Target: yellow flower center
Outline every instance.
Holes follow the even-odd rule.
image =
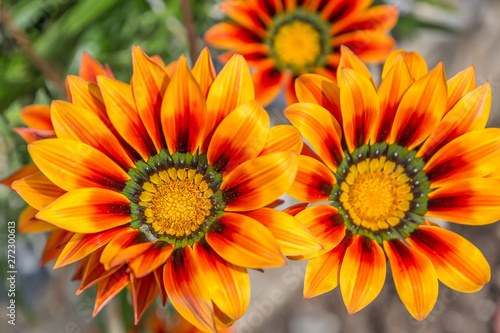
[[[201,225],[210,214],[210,210],[212,206],[210,198],[213,194],[212,190],[208,188],[208,184],[203,180],[203,175],[196,173],[196,169],[187,171],[183,169],[177,170],[173,167],[166,171],[162,171],[157,174],[150,177],[150,182],[146,182],[142,186],[144,190],[141,195],[139,204],[145,208],[144,213],[147,223],[150,223],[155,231],[161,234],[165,234],[177,237],[181,237],[188,236],[199,229]]]
[[[405,217],[405,213],[410,209],[410,201],[414,198],[409,183],[410,179],[404,172],[404,168],[391,161],[386,161],[385,157],[378,159],[369,159],[352,166],[349,168],[349,172],[340,187],[342,192],[339,199],[343,207],[348,213],[354,224],[370,230],[375,231],[382,229],[387,229],[391,226],[395,226],[400,223],[400,219]]]
[[[279,27],[273,39],[273,49],[277,59],[285,66],[288,66],[294,68],[302,68],[314,65],[321,52],[321,37],[320,33],[312,24],[299,20],[294,20]]]

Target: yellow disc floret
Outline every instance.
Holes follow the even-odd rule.
[[[391,161],[386,161],[385,157],[380,159],[366,160],[350,167],[349,172],[340,187],[342,192],[339,199],[343,207],[348,213],[354,224],[370,230],[375,231],[382,229],[387,229],[391,226],[395,226],[399,224],[401,218],[405,218],[405,212],[409,210],[411,201],[413,197],[409,183],[410,179],[404,172],[404,168]]]
[[[279,27],[273,39],[273,50],[278,60],[282,65],[294,68],[304,68],[315,64],[319,55],[321,54],[321,36],[319,31],[311,24],[301,20],[294,20]]]
[[[210,199],[213,193],[208,187],[207,183],[202,180],[203,175],[196,174],[194,170],[187,171],[182,169],[178,170],[172,168],[151,177],[149,182],[144,183],[142,187],[144,190],[141,195],[139,204],[145,208],[144,213],[147,223],[151,223],[154,230],[159,233],[179,237],[187,236],[196,231],[210,213],[212,205]]]

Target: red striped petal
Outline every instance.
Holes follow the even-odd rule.
[[[66,192],[52,183],[47,177],[40,172],[39,172],[16,181],[12,183],[12,189],[16,191],[28,204],[37,210],[40,210],[44,208]]]
[[[375,241],[360,235],[357,235],[347,249],[342,264],[340,274],[340,285],[343,299],[349,314],[354,313],[362,309],[372,302],[381,291],[385,281],[386,273],[386,258],[383,249]]]
[[[277,69],[274,59],[267,59],[258,66],[252,76],[252,80],[255,87],[255,98],[264,106],[268,105],[276,98],[286,82],[290,79],[290,73],[284,73]]]
[[[432,262],[436,271],[438,279],[449,287],[461,292],[475,292],[481,289],[484,285],[490,281],[491,273],[488,263],[478,248],[464,238],[450,231],[434,226],[420,226],[417,230],[412,233],[410,237],[406,239],[409,244],[428,257]]]
[[[140,255],[154,245],[154,242],[142,242],[141,239],[142,234],[140,230],[128,227],[128,228],[112,239],[105,247],[101,256],[100,261],[107,270],[120,265]]]
[[[154,275],[150,274],[142,278],[137,278],[132,274],[130,274],[130,289],[132,301],[134,312],[135,325],[137,325],[140,319],[144,313],[157,297],[159,294],[158,286],[156,284]]]
[[[41,259],[40,265],[43,266],[49,262],[56,259],[62,251],[65,245],[69,240],[72,237],[73,233],[65,230],[60,229],[56,229],[51,232],[48,237],[42,254]]]
[[[206,239],[210,246],[223,258],[231,263],[242,267],[255,268],[276,267],[285,265],[286,261],[279,249],[277,241],[268,229],[257,221],[249,217],[240,214],[232,213],[225,213],[218,221],[219,226],[214,228],[206,234]]]
[[[167,261],[174,249],[172,245],[168,245],[164,243],[158,243],[140,255],[136,258],[132,259],[129,264],[137,278],[143,277],[152,272],[162,265]]]
[[[436,272],[431,262],[425,255],[414,249],[408,247],[398,240],[384,241],[384,248],[389,260],[397,292],[402,302],[413,317],[418,320],[424,320],[433,308],[437,300],[439,287]]]
[[[102,65],[96,60],[87,53],[83,51],[79,71],[79,76],[86,80],[90,81],[95,83],[97,76],[101,75],[109,77],[114,78],[113,74],[107,65],[105,66]]]
[[[115,227],[131,222],[129,200],[121,194],[113,191],[95,188],[85,188],[68,192],[38,213],[37,218],[47,221],[63,229],[79,233],[95,233],[111,229]]]
[[[82,262],[84,266],[83,270],[80,284],[79,288],[76,293],[77,296],[84,291],[117,271],[122,269],[124,266],[118,266],[110,270],[106,270],[100,262],[100,257],[104,248],[101,248],[90,254],[88,257],[83,258],[81,262]]]
[[[261,152],[260,152],[259,156],[270,154],[275,152],[290,151],[294,151],[297,153],[302,151],[303,143],[302,136],[298,129],[292,126],[288,125],[278,125],[270,128],[265,145]]]
[[[122,267],[122,268],[98,282],[96,297],[93,315],[95,317],[100,310],[115,296],[124,288],[129,284],[129,277],[126,271],[126,267]]]
[[[213,314],[213,308],[208,289],[204,287],[204,279],[199,270],[193,251],[190,246],[186,246],[181,250],[174,252],[164,267],[164,283],[170,300],[178,312],[182,316],[199,329],[205,332],[216,332],[215,324]]]

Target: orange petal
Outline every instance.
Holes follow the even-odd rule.
[[[98,282],[96,297],[95,305],[93,314],[94,318],[100,310],[115,296],[124,288],[129,284],[129,277],[127,273],[125,268],[123,268],[103,279]]]
[[[274,60],[269,59],[260,64],[256,69],[252,76],[253,85],[255,86],[255,98],[264,106],[268,105],[276,98],[283,87],[284,83],[288,82],[290,75],[289,73],[283,73],[277,69]]]
[[[178,61],[175,73],[166,91],[165,101],[162,105],[161,116],[161,123],[170,154],[177,152],[184,153],[188,152],[194,154],[201,144],[206,115],[206,105],[204,95],[188,67],[186,58],[182,55]]]
[[[387,31],[392,29],[398,20],[398,10],[396,6],[382,5],[369,8],[356,15],[349,16],[345,19],[336,21],[332,26],[330,31],[333,35],[337,35],[355,30],[370,30]]]
[[[261,38],[265,38],[267,36],[266,27],[262,19],[262,15],[255,15],[255,12],[250,8],[252,5],[251,3],[244,1],[226,1],[221,3],[220,8],[224,13],[238,24],[258,34]],[[259,14],[263,14],[263,12],[259,11]]]
[[[261,39],[252,31],[244,28],[237,24],[230,22],[221,22],[214,25],[206,31],[203,37],[206,43],[214,47],[225,49],[229,49],[238,48],[250,44],[258,43]]]
[[[203,246],[198,243],[194,244],[194,252],[197,264],[203,273],[204,282],[203,287],[209,290],[210,297],[217,307],[225,314],[233,320],[240,318],[247,310],[250,298],[250,282],[246,268],[241,267],[231,264],[222,258],[209,246]]]
[[[254,88],[251,78],[249,69],[243,57],[239,55],[234,55],[222,69],[213,82],[208,93],[206,102],[207,110],[205,132],[204,137],[205,142],[210,139],[214,131],[222,120],[238,106],[248,101],[255,99]]]
[[[36,129],[21,127],[17,127],[12,129],[26,141],[24,142],[28,143],[28,144],[35,141],[44,139],[49,138],[53,138],[55,137],[55,133],[52,129],[50,130],[44,130]]]
[[[399,49],[390,53],[384,65],[382,73],[382,79],[384,79],[393,65],[399,55],[402,55],[409,69],[411,75],[414,80],[417,80],[424,76],[428,71],[427,65],[423,57],[419,54],[415,52],[407,52],[401,49]]]
[[[333,186],[336,182],[336,180],[331,170],[330,170],[322,163],[313,158],[307,156],[301,155],[298,160],[298,171],[293,183],[287,193],[296,199],[307,202],[315,202],[326,201],[331,193]]]
[[[258,156],[266,143],[270,122],[267,112],[259,105],[257,101],[253,100],[240,105],[220,122],[213,135],[209,145],[207,154],[208,162],[216,170],[224,175],[230,172],[239,165]]]
[[[321,75],[315,74],[303,74],[295,80],[295,88],[298,100],[302,103],[311,103],[320,105],[329,111],[335,118],[339,124],[342,124],[342,115],[340,105],[340,89],[337,84]]]
[[[163,276],[164,266],[161,266],[154,270],[154,277],[160,293],[161,301],[162,305],[165,306],[167,301],[167,295],[164,283]]]
[[[107,64],[106,67],[102,65],[95,59],[85,52],[83,52],[78,76],[82,77],[82,78],[91,82],[96,83],[97,76],[101,75],[113,78],[115,77],[113,75]]]
[[[108,243],[116,236],[125,230],[126,227],[119,227],[98,233],[90,234],[75,233],[71,239],[68,242],[61,253],[54,267],[54,269],[62,267],[77,261],[85,257]]]
[[[341,138],[342,132],[339,124],[331,114],[325,109],[319,105],[306,103],[298,103],[290,106],[284,110],[284,114],[294,126],[298,128],[304,137],[313,147],[327,166],[332,170],[336,170],[337,165],[343,160],[344,156],[341,144]]]
[[[394,118],[398,107],[402,97],[414,81],[406,64],[402,55],[399,55],[382,82],[377,92],[380,104],[380,116],[376,132],[376,142],[384,142],[390,134]]]
[[[277,241],[281,252],[286,256],[295,256],[300,255],[313,254],[323,249],[323,247],[312,233],[301,223],[291,215],[271,208],[262,208],[260,209],[244,213],[243,214],[252,218],[263,224],[272,234]]]
[[[209,90],[216,76],[215,69],[211,57],[210,52],[206,46],[201,52],[192,70],[192,73],[199,85],[201,89],[204,96],[207,96]]]
[[[108,157],[96,149],[86,144],[68,139],[47,139],[31,143],[28,147],[29,152],[34,162],[47,177],[51,181],[56,185],[67,191],[80,188],[93,187],[108,188],[121,191],[130,178],[127,173]]]
[[[316,257],[328,252],[337,246],[343,239],[346,231],[342,216],[338,212],[334,207],[327,205],[319,205],[310,207],[298,213],[295,217],[298,220],[307,227],[314,236],[316,236],[323,247],[323,250],[311,255],[297,256],[290,258],[294,260],[302,260],[314,257]]]
[[[295,127],[288,125],[278,125],[270,128],[265,145],[259,155],[261,156],[276,152],[289,151],[291,150],[297,153],[302,151],[303,143],[302,137],[300,132]]]
[[[18,222],[17,228],[19,232],[26,233],[36,233],[55,230],[59,229],[53,225],[41,220],[35,218],[35,216],[38,212],[38,210],[31,207],[32,206],[27,206],[21,213],[19,217]]]
[[[224,259],[238,266],[259,269],[257,268],[276,267],[286,265],[285,259],[279,249],[277,241],[268,229],[257,221],[249,217],[235,213],[226,213],[218,219],[219,227],[214,228],[206,234],[206,239],[210,246]]]
[[[68,192],[38,213],[37,218],[47,221],[63,229],[79,233],[93,233],[108,230],[125,224],[131,222],[129,200],[121,194],[113,191],[95,188],[85,188]]]
[[[485,128],[490,113],[491,101],[491,88],[488,82],[470,92],[458,101],[455,105],[443,118],[435,130],[431,134],[419,150],[416,156],[421,157],[427,160],[433,156],[438,150],[449,142],[463,134],[472,131]]]
[[[452,109],[457,102],[464,96],[476,88],[475,71],[474,66],[470,66],[470,67],[462,71],[457,74],[447,82],[448,88],[448,98],[446,110],[448,111]]]
[[[105,269],[108,270],[114,267],[121,265],[129,260],[134,258],[140,255],[154,245],[154,242],[142,242],[141,238],[141,231],[137,229],[127,228],[111,240],[104,249],[100,258],[100,262],[104,265]]]
[[[395,143],[407,147],[407,149],[412,149],[422,143],[438,125],[446,110],[447,91],[446,80],[442,62],[438,66],[413,84],[407,91],[402,98],[394,119],[393,126],[389,139],[389,143]]]
[[[135,276],[139,278],[143,277],[149,274],[162,265],[167,261],[174,249],[172,245],[168,245],[164,243],[157,243],[152,247],[136,258],[132,259],[129,263],[130,266],[134,272]]]
[[[431,262],[425,255],[414,249],[408,247],[398,240],[392,241],[384,241],[383,245],[391,265],[391,269],[397,292],[402,302],[413,317],[418,320],[424,320],[433,308],[437,300],[439,287],[436,272]]]
[[[438,218],[457,223],[473,225],[482,225],[497,222],[500,218],[500,193],[498,190],[500,187],[500,181],[490,178],[471,178],[469,179],[458,179],[454,182],[443,186],[435,190],[429,194],[428,209],[426,216]]]
[[[215,324],[213,314],[213,308],[208,289],[203,286],[205,281],[200,271],[193,252],[190,246],[186,246],[181,250],[175,251],[169,259],[164,267],[164,282],[167,293],[170,300],[179,314],[199,329],[205,332],[216,332]]]
[[[99,117],[86,109],[64,101],[54,101],[52,104],[52,120],[57,137],[63,139],[69,139],[82,142],[97,149],[121,166],[126,170],[130,168],[135,167],[134,163],[119,141],[111,131],[104,123],[100,121]]]
[[[44,175],[40,171],[34,174],[12,183],[12,188],[31,206],[37,210],[40,210],[44,208],[66,192],[55,185]]]
[[[163,98],[169,82],[169,78],[163,66],[159,65],[144,53],[140,47],[134,46],[132,49],[132,55],[134,72],[132,78],[132,90],[138,113],[158,153],[165,146],[164,143],[160,126],[160,114]]]
[[[460,136],[444,146],[427,162],[424,168],[431,183],[431,188],[442,186],[446,184],[452,184],[459,179],[463,179],[486,176],[498,168],[500,161],[500,129],[496,128],[489,128],[481,130],[473,131]]]
[[[65,230],[59,229],[51,231],[47,239],[43,252],[41,256],[41,260],[40,265],[42,266],[55,259],[59,256],[63,249],[67,241],[72,237],[73,233]]]
[[[87,110],[95,114],[110,130],[114,130],[109,120],[102,95],[98,85],[83,79],[77,76],[69,75],[66,79],[66,85],[70,91],[71,97],[70,102],[76,106]]]
[[[106,108],[107,114],[111,122],[123,139],[139,153],[144,160],[148,160],[150,156],[156,153],[153,142],[152,142],[136,108],[134,97],[131,85],[115,80],[101,76],[98,76],[98,82]]]
[[[10,187],[13,182],[34,174],[40,171],[39,170],[38,168],[35,164],[31,163],[23,166],[19,169],[0,181],[0,184],[2,184],[8,187]]]
[[[351,152],[358,147],[369,142],[376,142],[376,135],[377,125],[379,118],[379,100],[373,84],[364,76],[354,70],[347,68],[342,68],[342,76],[340,96],[343,124],[345,139],[348,147]]]
[[[357,234],[347,249],[342,264],[340,274],[340,286],[343,299],[349,314],[354,313],[362,309],[372,302],[381,291],[385,281],[386,273],[386,258],[383,249],[375,241]]]
[[[260,208],[269,204],[277,199],[287,191],[292,183],[297,171],[297,158],[295,152],[285,151],[261,156],[245,162],[237,167],[225,177],[220,187],[226,204],[225,211],[246,211]]]
[[[350,241],[351,237],[345,237],[340,244],[333,249],[319,256],[309,259],[306,269],[303,294],[305,299],[308,299],[323,294],[332,290],[340,284],[340,272],[341,264]]]
[[[137,278],[132,274],[130,274],[130,287],[132,302],[134,310],[134,320],[135,325],[137,325],[141,317],[150,305],[152,304],[159,294],[158,286],[156,284],[154,275],[150,274],[142,278]]]
[[[373,78],[372,78],[371,74],[366,66],[352,50],[348,47],[342,44],[340,47],[341,52],[341,56],[340,61],[338,66],[337,77],[337,82],[340,84],[342,81],[342,75],[343,77],[342,68],[348,68],[353,70],[364,76],[374,84]]]
[[[295,216],[302,211],[307,208],[308,204],[309,203],[298,203],[300,204],[293,205],[283,210],[283,212],[284,212],[292,216]]]
[[[22,120],[28,127],[36,129],[40,129],[49,130],[53,129],[51,121],[50,112],[50,106],[46,105],[42,105],[32,104],[34,105],[29,105],[21,109],[20,114]]]
[[[121,269],[125,266],[118,266],[110,270],[106,270],[100,262],[100,257],[104,248],[100,248],[81,260],[82,263],[83,261],[84,267],[79,288],[75,294],[78,295],[87,289],[91,287],[100,281],[106,278]]]
[[[478,248],[464,238],[448,230],[435,226],[419,226],[406,241],[413,247],[428,257],[432,262],[436,271],[438,279],[452,289],[462,292],[475,292],[481,289],[484,285],[490,281],[491,273],[488,263]]]

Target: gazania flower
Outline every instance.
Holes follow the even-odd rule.
[[[500,162],[500,128],[485,128],[489,114],[491,99],[490,85],[486,83],[476,89],[473,66],[447,81],[442,64],[429,71],[421,55],[398,50],[391,54],[384,66],[380,87],[376,89],[368,70],[354,54],[345,47],[340,63],[344,65],[338,73],[339,86],[326,78],[311,73],[297,79],[297,94],[300,102],[286,108],[285,114],[311,144],[317,154],[307,148],[300,157],[297,178],[288,193],[296,198],[309,203],[328,201],[308,208],[295,215],[322,241],[324,249],[315,255],[298,257],[298,259],[310,258],[305,275],[304,297],[309,298],[327,292],[339,285],[348,312],[353,313],[365,307],[378,295],[384,284],[388,258],[399,296],[411,314],[418,320],[424,319],[434,307],[438,292],[438,279],[450,288],[463,292],[477,292],[490,278],[490,267],[481,252],[464,238],[433,223],[431,219],[442,219],[461,224],[478,225],[491,223],[500,219],[500,182],[494,176]]]
[[[68,77],[72,102],[54,101],[51,107],[51,118],[57,138],[35,141],[28,146],[32,158],[41,172],[16,182],[12,186],[31,206],[39,210],[37,218],[74,233],[58,258],[56,268],[79,261],[76,277],[82,280],[81,290],[97,282],[96,312],[124,287],[130,286],[137,319],[160,292],[164,302],[167,295],[180,314],[201,330],[212,332],[230,325],[245,312],[249,298],[249,282],[246,269],[285,265],[284,255],[310,254],[322,247],[305,227],[287,214],[264,207],[271,204],[289,188],[295,176],[297,165],[295,153],[303,148],[300,133],[292,127],[283,125],[270,128],[268,115],[256,101],[248,67],[241,56],[234,56],[216,77],[208,51],[204,50],[191,72],[184,57],[179,58],[171,81],[164,67],[159,65],[136,47],[133,51],[134,74],[130,85],[104,76],[98,76],[95,84],[78,77]],[[61,195],[53,195],[58,188],[65,192]]]
[[[274,100],[283,87],[287,101],[292,103],[297,101],[294,90],[294,79],[303,73],[315,73],[323,75],[335,82],[335,74],[339,66],[341,45],[346,45],[365,62],[378,62],[383,60],[393,48],[395,42],[386,32],[394,27],[399,13],[395,7],[386,5],[369,7],[372,1],[346,0],[329,1],[325,0],[226,0],[220,5],[223,11],[231,20],[217,24],[207,31],[204,38],[208,44],[220,48],[231,50],[220,57],[224,62],[235,52],[244,56],[250,66],[255,67],[254,79],[257,99],[265,105]]]

